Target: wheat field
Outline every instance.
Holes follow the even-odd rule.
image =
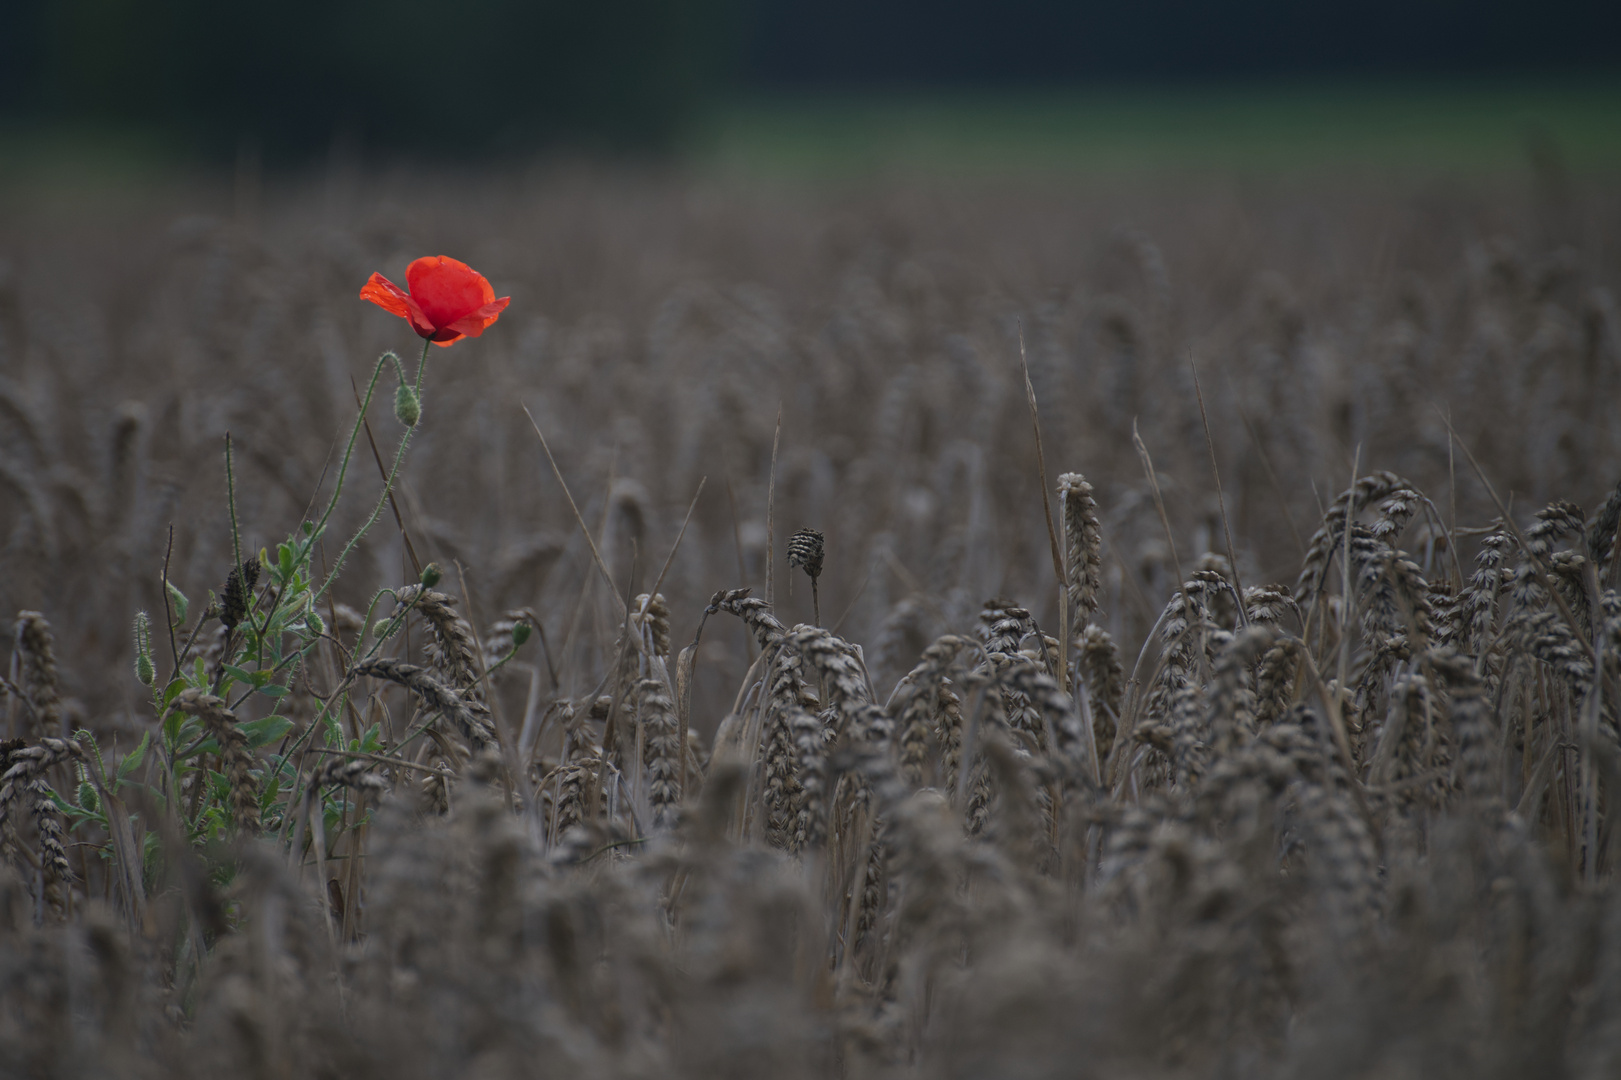
[[[10,654],[0,706],[0,1073],[22,1077],[1611,1077],[1621,1070],[1621,905],[1612,855],[1621,789],[1621,207],[1611,185],[1546,166],[1525,176],[897,177],[800,185],[570,165],[499,177],[359,174],[136,195],[84,212],[47,199],[0,216],[0,595]],[[414,397],[418,339],[355,295],[368,276],[441,251],[469,262],[513,302],[489,332],[428,356]]]

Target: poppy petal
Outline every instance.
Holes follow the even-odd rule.
[[[510,297],[503,297],[486,304],[478,309],[447,325],[444,329],[453,330],[468,337],[477,337],[495,321],[510,302]]]
[[[408,320],[420,336],[429,336],[435,328],[414,299],[405,291],[378,273],[374,273],[360,292],[360,298],[367,300],[391,313]]]
[[[397,316],[409,318],[409,306],[411,302],[408,294],[379,273],[373,273],[359,294],[360,298],[367,300]]]
[[[411,296],[435,328],[443,328],[494,301],[493,289],[485,277],[460,261],[444,256],[418,258],[408,266],[407,278]]]

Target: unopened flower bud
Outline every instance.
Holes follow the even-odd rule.
[[[189,612],[189,599],[171,582],[165,581],[164,585],[172,610],[174,625],[185,625]]]
[[[151,654],[150,624],[148,615],[143,611],[137,614],[134,621],[134,634],[136,654],[135,663],[135,672],[139,681],[144,685],[151,686],[155,678],[155,670]]]
[[[514,649],[524,644],[532,634],[532,626],[526,621],[518,621],[513,624],[511,632],[512,645]]]
[[[431,588],[435,586],[442,580],[443,574],[442,570],[437,563],[430,562],[421,572],[420,583],[427,588]]]
[[[398,388],[396,395],[395,412],[398,419],[408,427],[414,427],[420,418],[421,406],[418,396],[411,386],[402,382]]]

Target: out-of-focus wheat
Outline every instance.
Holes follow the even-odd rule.
[[[1515,195],[1261,187],[1264,198],[1003,188],[718,198],[686,183],[563,178],[487,202],[505,223],[473,257],[524,301],[435,369],[390,525],[367,534],[303,622],[302,652],[240,650],[292,594],[277,546],[330,491],[325,448],[355,415],[349,378],[383,326],[332,298],[438,236],[492,233],[423,189],[329,217],[290,203],[273,231],[188,219],[137,260],[110,239],[63,247],[0,312],[0,610],[16,611],[0,755],[0,1059],[20,1075],[773,1077],[1614,1075],[1621,1066],[1621,912],[1614,870],[1621,753],[1621,428],[1615,213],[1601,199],[1569,195],[1590,226],[1580,248],[1544,248]],[[1022,326],[1047,457],[1061,466],[1062,563],[1055,581],[1016,342]],[[398,581],[417,555],[457,568],[460,596]],[[343,503],[311,557],[312,573],[366,517]],[[793,563],[813,574],[814,590],[752,592]],[[232,432],[234,516],[209,465]],[[721,475],[730,498],[700,499],[677,546],[685,495]],[[63,266],[76,273],[73,310],[46,300]],[[523,403],[558,455],[542,472]],[[1133,426],[1154,457],[1152,484],[1138,469]],[[1184,359],[1194,347],[1208,376],[1196,391]],[[129,664],[133,611],[144,662]],[[1223,500],[1205,482],[1220,456]]]

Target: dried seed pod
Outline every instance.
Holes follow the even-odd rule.
[[[823,568],[824,558],[824,539],[822,533],[809,529],[801,529],[790,538],[787,549],[788,566],[803,568],[811,580],[813,603],[813,622],[820,624],[818,580]]]
[[[823,534],[818,531],[806,528],[798,531],[788,540],[787,553],[789,567],[801,567],[813,581],[819,577],[823,568],[825,551]]]
[[[257,558],[250,558],[232,570],[228,576],[221,604],[220,620],[227,629],[233,629],[246,619],[252,605],[253,591],[257,583],[261,565]]]

